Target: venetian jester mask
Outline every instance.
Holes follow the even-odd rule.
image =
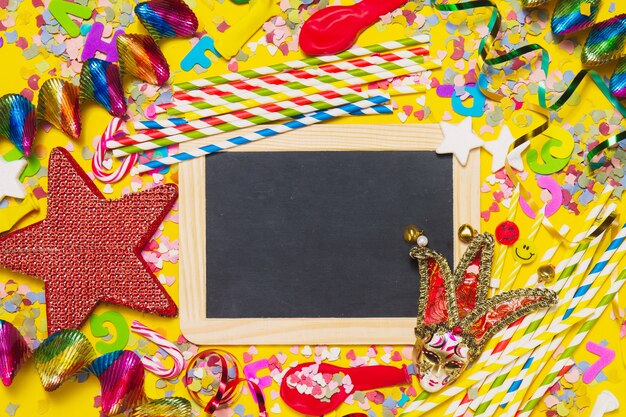
[[[415,333],[417,338],[413,355],[418,379],[422,388],[428,392],[436,392],[456,380],[471,362],[478,358],[486,343],[493,335],[519,318],[539,309],[548,307],[556,303],[557,297],[554,292],[544,289],[519,289],[499,294],[489,300],[487,292],[490,280],[494,245],[493,235],[486,233],[475,236],[453,274],[446,261],[440,254],[425,247],[417,246],[411,249],[410,256],[418,261],[421,279],[417,323]]]

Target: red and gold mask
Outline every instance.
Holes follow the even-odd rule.
[[[411,251],[410,256],[418,261],[421,279],[417,323],[415,330],[417,339],[413,355],[417,376],[423,389],[428,392],[435,392],[458,379],[469,363],[478,358],[488,340],[500,330],[533,311],[548,307],[556,303],[557,297],[554,292],[546,289],[519,289],[499,294],[489,299],[487,293],[490,280],[494,245],[493,236],[486,233],[475,236],[453,274],[446,261],[440,254],[425,247],[415,246]]]

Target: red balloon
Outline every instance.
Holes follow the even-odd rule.
[[[380,17],[404,5],[408,0],[364,0],[351,6],[333,6],[325,8],[312,15],[303,25],[300,35],[300,46],[302,51],[309,55],[322,55],[337,54],[350,48],[356,41],[361,32],[377,22]]]

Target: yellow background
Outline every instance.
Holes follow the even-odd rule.
[[[46,415],[51,416],[99,416],[99,410],[93,406],[95,396],[99,394],[98,381],[92,376],[84,383],[68,382],[55,392],[49,393],[42,390],[31,359],[9,388],[0,388],[0,416],[9,404],[20,405],[15,415],[20,416]],[[103,132],[111,117],[96,105],[88,105],[82,108],[83,132],[80,142],[72,142],[54,128],[46,134],[41,128],[37,138],[37,153],[45,166],[51,149],[56,146],[69,146],[80,164],[89,172],[91,164],[80,155],[84,146],[93,147],[93,140]],[[617,357],[605,371],[609,381],[589,384],[579,396],[586,396],[592,401],[601,390],[609,389],[619,398],[623,390],[625,360],[619,335],[621,320],[614,320],[609,316],[611,308],[607,310],[601,320],[586,339],[596,342],[608,340],[608,346],[616,351]],[[53,55],[44,53],[32,60],[26,60],[18,47],[6,43],[0,50],[0,95],[19,92],[28,85],[25,77],[35,72],[34,67],[38,62],[47,62],[51,68],[60,68],[62,61]],[[586,81],[580,97],[575,100],[577,106],[569,105],[558,115],[573,124],[594,109],[610,110],[611,106],[591,83]],[[223,16],[234,22],[248,6],[237,6],[230,2],[195,2],[188,2],[195,8],[203,29],[215,35],[215,16]],[[113,310],[121,312],[129,323],[135,318],[158,330],[173,341],[180,335],[177,319],[168,319],[137,313],[118,306],[100,305],[94,314]],[[188,40],[168,40],[159,43],[171,66],[175,82],[193,79],[200,75],[180,71],[179,63],[190,47]],[[361,45],[401,38],[411,34],[399,23],[385,26],[372,27],[363,34],[359,41]],[[35,18],[43,9],[35,9],[29,0],[19,5],[16,27],[21,36],[34,36],[37,32]],[[426,94],[426,102],[433,112],[424,122],[438,123],[447,111],[453,116],[451,122],[458,122],[463,118],[452,111],[449,99],[439,98],[433,89]],[[554,44],[547,44],[541,36],[527,39],[545,45],[559,68],[577,70],[580,66],[578,58]],[[449,59],[452,49],[449,35],[441,23],[433,28],[431,52],[448,51],[443,66],[457,64]],[[251,60],[239,64],[241,69],[294,59],[299,56],[295,52],[286,57],[270,54],[260,46]],[[163,397],[165,391],[174,391],[176,395],[187,396],[182,383],[167,384],[165,389],[156,389],[157,378],[153,374],[146,373],[146,393],[153,398]],[[289,353],[290,346],[260,346],[254,359],[266,358],[279,352],[288,354],[288,364],[294,361],[306,361],[305,356]],[[14,281],[26,284],[34,291],[43,291],[40,281],[1,270],[0,282]],[[522,112],[506,112],[508,124],[514,134],[523,134],[529,127],[520,126]],[[578,218],[562,209],[552,219],[555,224],[569,223],[575,227]],[[365,356],[369,346],[342,347],[342,359],[333,363],[347,366],[346,352],[353,348],[358,356]],[[268,411],[279,403],[282,415],[297,415],[272,395],[267,398]],[[483,230],[490,231],[507,215],[503,210],[481,225]],[[368,123],[401,123],[399,116],[395,115],[367,118]],[[481,150],[483,180],[490,174],[491,155]],[[214,64],[207,72],[208,76],[227,72],[225,61],[214,60]],[[106,197],[117,197],[129,183],[129,178],[107,191]],[[173,240],[177,238],[177,224],[167,221],[163,235]],[[409,105],[418,110],[420,106],[412,95],[398,99],[398,106]],[[576,360],[593,362],[597,358],[581,348],[576,352]],[[42,315],[36,319],[40,338],[44,338],[45,306],[36,306],[41,308]],[[165,261],[162,273],[166,276],[177,276],[177,265]],[[517,220],[523,236],[530,227],[531,221],[518,213]],[[245,405],[246,414],[256,414],[255,406],[248,395],[239,400]],[[538,245],[541,250],[552,245],[548,233],[541,231]],[[362,410],[356,404],[342,406],[336,415],[341,415]],[[249,346],[227,348],[241,361]],[[0,318],[13,322],[23,312],[9,313],[0,309]],[[522,268],[520,275],[524,280],[539,266],[535,263]],[[0,155],[6,154],[12,147],[4,138],[0,143]],[[174,300],[178,300],[178,282],[167,288]],[[129,33],[146,33],[136,21],[129,29]],[[474,129],[477,133],[485,122],[485,116],[474,120]],[[484,211],[492,201],[489,193],[484,193],[482,207]],[[176,180],[176,169],[172,169],[165,177],[165,183]],[[484,21],[485,13],[476,13],[468,20],[475,22]],[[43,217],[45,209],[37,216],[32,216],[22,222],[22,226]],[[389,389],[382,392],[399,399],[399,389]],[[82,329],[94,343],[100,339],[92,337],[88,324]],[[428,5],[420,13],[426,15],[437,14]],[[506,1],[497,2],[505,13],[510,7]],[[611,16],[605,3],[600,19]],[[498,127],[495,134],[481,135],[486,141],[497,137]],[[544,415],[547,407],[541,406],[533,415]],[[381,406],[372,404],[372,410],[382,416]],[[438,70],[432,75],[442,80],[444,70]],[[7,10],[0,10],[0,22],[8,16]],[[619,412],[612,415],[626,415],[626,407],[620,407]],[[509,255],[505,272],[514,265]],[[152,181],[150,177],[141,178],[143,186]],[[466,51],[476,47],[478,42],[466,45]],[[462,19],[466,15],[460,12],[459,17],[450,15],[450,19]],[[266,392],[279,390],[275,382]],[[542,120],[535,115],[532,123],[537,124]],[[620,4],[615,14],[626,11]],[[537,199],[538,190],[529,185]],[[587,415],[590,410],[588,406],[580,414]],[[137,337],[131,336],[131,343],[136,345]],[[29,178],[30,189],[37,185]],[[413,116],[406,123],[418,122]],[[42,177],[41,184],[46,189],[46,180]],[[478,40],[477,34],[465,36]],[[104,190],[104,184],[96,182],[99,188]],[[540,148],[541,140],[532,146]],[[43,75],[40,85],[49,75]],[[221,411],[228,416],[233,411]],[[418,168],[414,175],[421,175]],[[584,123],[591,123],[588,117]]]

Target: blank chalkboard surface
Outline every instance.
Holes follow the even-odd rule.
[[[402,231],[408,224],[415,223],[428,232],[431,247],[436,248],[452,259],[452,161],[450,155],[440,156],[431,151],[391,152],[352,151],[348,152],[252,152],[215,155],[206,160],[206,282],[213,290],[207,293],[207,317],[224,318],[259,317],[409,317],[416,314],[419,284],[417,266],[408,256],[410,246],[402,239]]]
[[[463,223],[479,224],[479,184],[479,154],[474,152],[465,168],[449,155],[441,156],[433,152],[442,139],[438,125],[405,126],[331,125],[311,127],[236,148],[232,151],[180,164],[180,295],[181,330],[192,342],[212,345],[318,343],[331,344],[412,343],[418,297],[419,276],[416,263],[408,257],[410,246],[402,240],[403,228],[412,223],[425,230],[432,248],[443,253],[450,261],[464,250],[455,238],[457,227]],[[223,140],[223,135],[192,144],[184,144],[181,150]]]

